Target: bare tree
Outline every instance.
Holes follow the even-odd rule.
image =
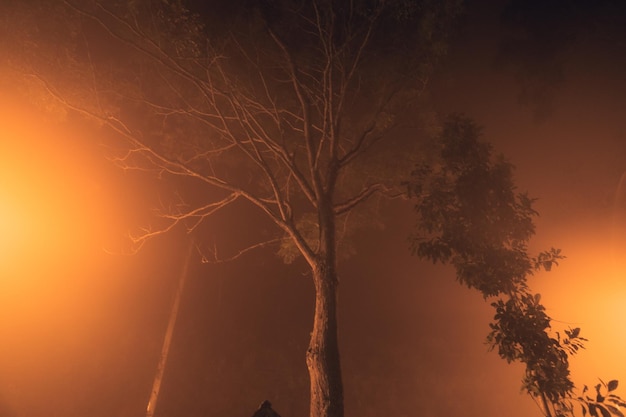
[[[223,4],[199,17],[176,0],[96,1],[62,1],[36,9],[47,18],[19,27],[23,72],[32,75],[61,106],[87,116],[124,138],[129,147],[115,159],[120,166],[193,179],[207,186],[200,199],[162,208],[160,224],[132,237],[138,245],[181,224],[192,230],[209,216],[242,199],[267,215],[276,227],[277,235],[240,251],[274,243],[286,261],[301,255],[310,269],[315,291],[315,312],[306,361],[310,378],[311,417],[343,417],[343,392],[337,330],[338,246],[350,214],[376,196],[400,196],[399,175],[408,173],[416,160],[419,140],[401,135],[397,127],[415,117],[415,105],[439,56],[445,52],[445,34],[459,7],[459,1],[363,1],[297,0],[242,2],[230,10]],[[16,2],[14,9],[26,19],[34,19],[33,9]]]

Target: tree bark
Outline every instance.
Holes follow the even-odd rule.
[[[343,406],[343,389],[337,331],[337,278],[333,266],[327,264],[325,260],[321,260],[317,268],[312,272],[316,291],[314,320],[313,329],[306,358],[310,381],[310,393],[311,397],[310,412],[310,417],[343,417],[344,413]]]
[[[338,279],[336,269],[336,251],[334,215],[331,204],[326,204],[322,202],[319,209],[320,245],[317,261],[313,267],[313,277],[315,288],[315,307],[313,329],[306,357],[307,366],[310,379],[310,417],[344,417],[343,390],[338,339],[337,312],[338,286]]]

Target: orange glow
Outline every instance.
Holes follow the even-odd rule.
[[[583,221],[577,230],[566,233],[558,234],[552,239],[556,242],[563,242],[562,248],[567,257],[553,272],[537,276],[533,287],[544,296],[543,300],[548,309],[548,313],[554,320],[555,330],[578,327],[582,328],[582,336],[589,339],[585,349],[572,358],[571,362],[574,381],[578,386],[596,384],[599,378],[605,380],[618,379],[623,386],[626,381],[626,364],[623,360],[623,353],[626,349],[626,334],[623,330],[626,325],[626,245],[620,235],[626,236],[626,229],[615,223],[614,219],[607,218],[585,227]],[[623,394],[623,388],[618,392]]]
[[[3,341],[0,345],[0,401],[10,407],[17,406],[16,415],[43,415],[46,407],[61,399],[69,381],[50,386],[51,378],[58,380],[71,373],[80,375],[82,364],[93,363],[104,354],[100,345],[114,324],[121,321],[116,310],[125,283],[112,272],[120,258],[106,253],[103,248],[115,250],[125,238],[128,226],[123,214],[134,210],[131,203],[118,197],[124,188],[112,173],[118,170],[104,159],[89,137],[64,125],[47,121],[36,113],[16,110],[12,103],[0,103],[0,333]]]
[[[0,243],[0,265],[7,265],[13,257],[16,256],[17,249],[24,244],[25,236],[27,232],[24,228],[23,220],[20,215],[15,203],[4,195],[0,201],[0,229],[2,232]]]
[[[90,261],[81,257],[82,252],[95,243],[89,239],[98,228],[98,212],[94,203],[102,205],[103,201],[92,201],[98,196],[88,190],[89,182],[94,174],[85,163],[83,155],[69,147],[52,134],[47,134],[43,140],[7,131],[0,133],[2,140],[0,151],[0,207],[2,222],[2,235],[0,242],[3,273],[8,268],[15,273],[15,266],[28,267],[30,275],[51,272],[42,269],[45,264],[64,262],[68,265]],[[104,212],[109,208],[103,205],[100,210]],[[66,257],[74,260],[68,264]]]

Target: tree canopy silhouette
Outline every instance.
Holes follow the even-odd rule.
[[[549,271],[564,257],[559,249],[552,248],[533,257],[528,253],[528,242],[535,232],[533,218],[538,214],[532,207],[533,200],[525,193],[518,192],[513,179],[513,166],[500,155],[494,157],[492,147],[481,140],[481,129],[473,120],[461,115],[452,115],[444,125],[438,141],[436,162],[418,165],[406,185],[414,202],[418,221],[411,242],[413,253],[421,258],[454,265],[459,282],[477,290],[490,301],[495,310],[494,320],[490,325],[487,342],[491,349],[496,349],[500,357],[508,362],[519,361],[526,366],[521,388],[538,401],[546,417],[562,417],[574,414],[574,402],[580,405],[584,416],[588,412],[595,417],[624,416],[619,409],[625,402],[612,392],[617,388],[617,380],[596,385],[597,396],[593,399],[584,393],[588,390],[585,385],[581,395],[575,395],[575,386],[570,374],[569,358],[583,348],[586,340],[580,334],[580,328],[566,329],[563,336],[552,330],[552,319],[547,315],[539,294],[533,294],[528,282],[529,277],[541,270]]]

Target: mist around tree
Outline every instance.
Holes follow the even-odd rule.
[[[141,171],[186,182],[186,192],[157,208],[156,217],[130,237],[134,251],[150,240],[182,227],[199,240],[199,248],[206,262],[243,261],[248,251],[270,247],[286,264],[300,258],[306,262],[315,292],[313,327],[306,355],[310,386],[310,416],[315,417],[343,417],[344,408],[337,314],[338,262],[351,254],[350,240],[356,230],[382,221],[376,211],[377,200],[411,198],[416,207],[419,234],[414,240],[415,255],[455,266],[458,280],[491,300],[496,311],[489,340],[502,358],[527,365],[523,386],[542,406],[547,417],[572,413],[573,384],[569,376],[568,357],[583,345],[579,329],[569,329],[563,338],[552,335],[540,298],[529,290],[528,278],[540,270],[547,270],[563,256],[555,248],[531,257],[525,246],[534,232],[532,198],[516,192],[511,165],[501,158],[493,161],[489,145],[479,141],[480,130],[474,122],[458,115],[442,121],[432,113],[424,96],[431,75],[445,55],[449,35],[462,8],[459,1],[247,2],[217,5],[213,15],[210,10],[190,11],[182,2],[165,0],[128,2],[68,1],[33,3],[9,2],[3,27],[9,41],[4,47],[15,76],[38,104],[59,117],[82,117],[112,136],[107,155],[123,169]],[[230,253],[219,249],[220,243],[195,233],[204,221],[240,202],[265,215],[274,228],[258,230],[257,239]],[[595,400],[581,400],[591,415],[619,414],[599,386]],[[612,393],[618,384],[610,380],[603,388]]]
[[[423,92],[436,61],[445,51],[445,37],[459,6],[457,2],[363,2],[344,4],[329,2],[290,2],[253,4],[233,16],[221,15],[205,23],[178,1],[140,2],[61,2],[38,6],[14,4],[18,18],[11,19],[15,43],[22,52],[23,73],[52,97],[51,106],[79,113],[124,139],[127,146],[114,160],[124,168],[190,179],[206,190],[195,197],[161,207],[158,222],[132,237],[137,246],[180,225],[192,232],[205,219],[241,200],[268,216],[275,226],[273,233],[225,258],[204,244],[205,258],[218,262],[239,257],[252,249],[274,245],[278,254],[288,263],[301,256],[308,265],[316,293],[312,335],[305,355],[310,381],[310,416],[343,416],[343,391],[337,329],[337,262],[352,229],[369,217],[356,211],[379,197],[402,197],[397,177],[414,164],[416,149],[423,145],[418,138],[399,140],[394,130]],[[230,16],[217,33],[210,24]]]

